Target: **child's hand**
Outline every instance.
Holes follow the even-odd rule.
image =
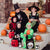
[[[26,37],[26,34],[23,35]]]
[[[29,21],[33,21],[33,19],[29,19]]]
[[[17,38],[16,34],[15,37],[16,38]]]

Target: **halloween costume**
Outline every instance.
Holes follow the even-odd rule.
[[[21,11],[18,13],[17,12],[15,16],[17,17],[17,22],[21,22],[22,28],[24,33],[26,23],[28,22],[28,19],[25,13]],[[20,8],[16,3],[14,6],[15,10]]]
[[[29,46],[28,48],[28,43],[32,41],[32,44],[34,44],[33,37],[33,33],[34,33],[33,29],[30,28],[29,30],[27,27],[27,25],[31,25],[31,27],[32,27],[31,23],[27,23],[26,26],[26,28],[23,35],[23,33],[20,34],[21,38],[23,38],[23,42],[24,44],[23,48],[27,48],[28,50]],[[34,45],[31,47],[29,48],[34,48]],[[24,36],[25,34],[26,36],[27,37]]]
[[[22,42],[22,38],[20,38],[20,34],[22,31],[22,25],[19,29],[17,26],[17,25],[22,23],[18,22],[17,22],[15,34],[17,37],[19,36],[19,38],[17,38],[17,39],[19,43],[19,47],[20,47]]]
[[[16,13],[16,15],[18,18],[18,22],[20,22],[21,20],[22,29],[25,30],[25,26],[28,21],[28,19],[25,13],[21,11],[18,13]]]
[[[35,15],[32,15],[32,11],[29,15],[29,19],[35,19],[39,20],[39,13],[38,15],[37,11],[39,11],[39,8],[35,6],[31,6],[28,8],[31,12],[31,8],[35,8],[37,10],[36,13]],[[34,31],[35,32],[36,32],[38,27],[39,23],[37,20],[36,23],[32,28]]]
[[[35,16],[32,15],[32,13],[29,15],[29,19],[33,18],[34,19],[38,19],[39,21],[39,16],[37,12]],[[36,32],[39,24],[39,22],[36,22],[36,24],[31,28],[35,31],[33,32]]]
[[[12,23],[11,22],[9,26],[11,31],[16,31],[16,26],[17,18],[16,17],[12,17],[11,19]],[[16,18],[16,22],[13,21],[13,18]]]
[[[18,40],[15,38],[14,37],[11,41],[11,45],[14,47],[18,47],[19,45]]]

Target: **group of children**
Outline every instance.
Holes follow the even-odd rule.
[[[12,23],[11,21],[10,26],[11,33],[13,30],[15,32],[15,36],[12,38],[16,40],[17,39],[19,43],[19,47],[22,47],[23,45],[23,48],[34,48],[34,44],[33,35],[34,32],[37,32],[37,30],[39,23],[39,16],[37,12],[38,10],[39,12],[39,8],[35,6],[32,6],[27,9],[32,12],[29,14],[29,20],[27,17],[25,13],[21,11],[18,5],[16,4],[14,5],[15,11],[16,13],[14,17],[11,18]],[[22,46],[22,42],[23,40],[23,44]]]

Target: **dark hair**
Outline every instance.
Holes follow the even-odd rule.
[[[17,24],[22,24],[19,22],[17,22]]]
[[[12,23],[16,23],[13,21],[14,18],[16,18],[16,20],[17,20],[17,17],[13,17],[11,18]],[[16,22],[17,22],[17,21]]]

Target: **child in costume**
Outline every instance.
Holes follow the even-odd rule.
[[[36,24],[31,28],[35,31],[33,32],[37,32],[37,30],[39,23],[39,14],[36,12],[39,11],[39,8],[35,6],[31,6],[27,9],[30,9],[28,10],[32,12],[30,13],[29,17],[29,21],[34,22],[32,21],[37,21],[35,22]]]
[[[31,23],[28,22],[26,25],[26,28],[23,34],[22,32],[20,35],[23,40],[23,44],[24,44],[23,48],[28,48],[27,45],[27,43],[25,42],[30,41],[32,40],[33,42],[33,34],[34,32],[32,28],[30,27],[32,27]]]
[[[20,46],[21,48],[22,38],[20,38],[20,34],[22,31],[22,27],[20,22],[17,22],[16,26],[15,37],[16,38],[17,38],[19,44],[19,48]]]
[[[12,21],[9,26],[12,33],[13,30],[15,32],[16,31],[16,27],[17,17],[12,17],[11,20]]]

